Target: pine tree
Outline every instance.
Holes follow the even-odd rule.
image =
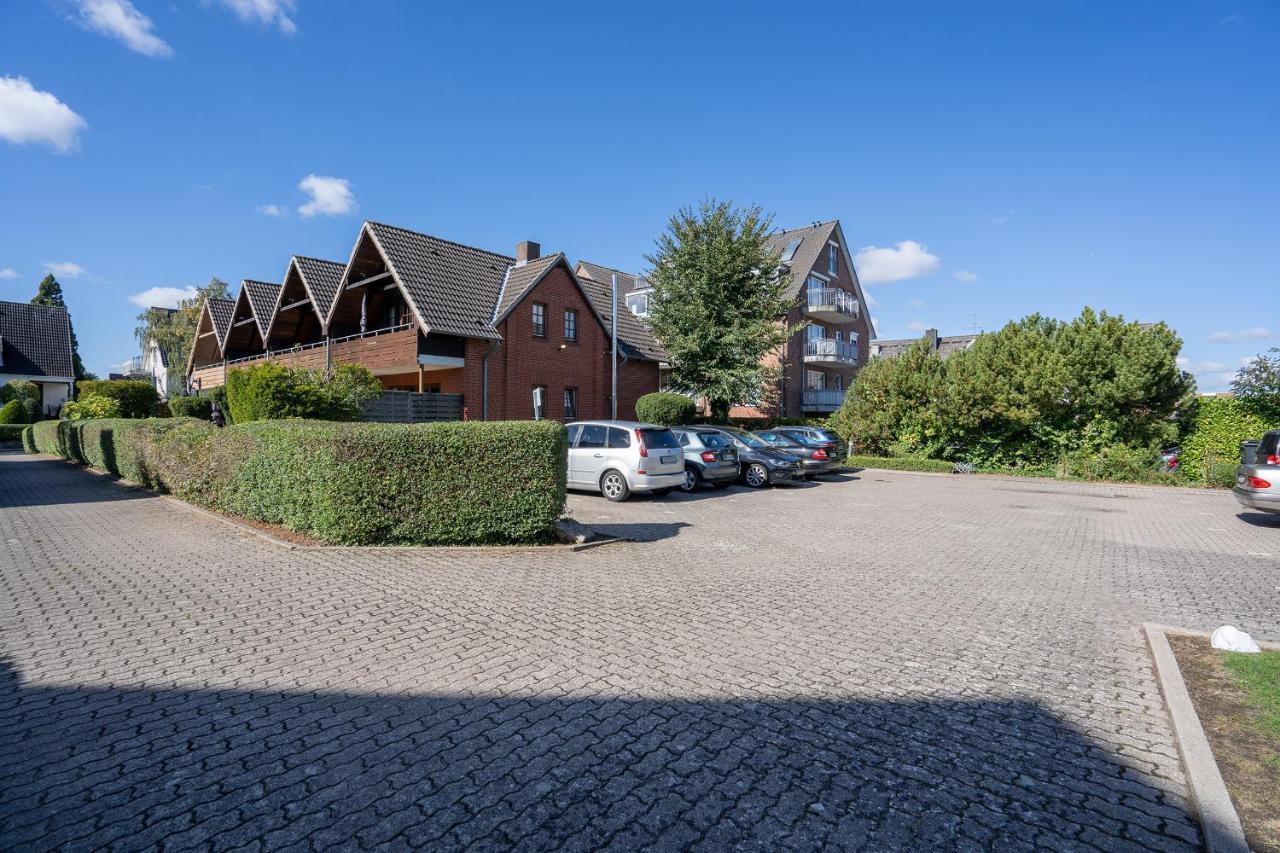
[[[779,274],[779,257],[766,245],[772,219],[758,207],[735,209],[731,203],[707,199],[696,208],[686,206],[670,218],[666,231],[656,239],[656,252],[647,258],[655,291],[650,301],[650,324],[671,359],[670,388],[706,399],[713,417],[723,423],[733,404],[759,399],[776,377],[777,369],[764,366],[761,359],[776,352],[795,330],[780,322],[792,303],[784,297],[786,282]]]
[[[47,274],[38,286],[37,294],[32,298],[31,303],[41,305],[67,308],[63,295],[61,285],[52,274]],[[73,327],[70,323],[70,313],[68,309],[74,373],[74,377],[77,381],[88,378],[94,378],[91,374],[87,374],[78,351],[78,341]]]

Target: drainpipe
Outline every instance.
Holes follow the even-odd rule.
[[[618,416],[617,411],[618,337],[618,278],[615,271],[611,276],[611,334],[612,340],[611,363],[611,418],[616,420]]]
[[[487,350],[482,359],[482,420],[487,421],[489,418],[489,385],[488,364],[490,355],[495,352],[500,344],[500,341],[490,341]]]

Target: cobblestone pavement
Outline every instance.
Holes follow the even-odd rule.
[[[1206,629],[1228,622],[1280,639],[1280,522],[1246,514],[1222,493],[864,472],[809,487],[678,496],[611,505],[594,496],[571,496],[574,516],[647,541],[588,550],[458,551],[286,550],[169,501],[125,488],[59,462],[0,453],[0,849],[268,849],[779,850],[842,849],[1195,849],[1201,841],[1139,627],[1147,619]]]

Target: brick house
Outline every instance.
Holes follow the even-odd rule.
[[[768,365],[780,368],[777,385],[765,391],[760,400],[731,408],[731,417],[821,417],[838,409],[858,369],[868,359],[871,328],[865,300],[839,220],[776,233],[769,238],[769,247],[779,254],[793,306],[781,320],[789,326],[808,325],[791,337],[778,353],[765,359]],[[609,288],[611,275],[618,274],[620,296],[643,328],[653,289],[649,280],[583,260],[577,268],[580,276],[601,281]]]
[[[610,334],[607,293],[602,306],[598,286],[578,279],[562,252],[542,257],[538,243],[521,242],[514,258],[381,223],[365,222],[346,264],[293,257],[282,285],[246,281],[220,333],[226,306],[206,305],[190,363],[193,386],[207,388],[225,381],[225,370],[266,358],[315,369],[347,361],[368,367],[387,389],[462,395],[464,417],[472,419],[523,419],[538,416],[561,419],[610,416]],[[638,331],[621,319],[618,416],[633,417],[636,398],[657,388],[661,353],[642,326]],[[210,363],[215,342],[220,342],[222,375]]]

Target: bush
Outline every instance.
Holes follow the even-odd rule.
[[[1241,400],[1225,397],[1202,397],[1197,399],[1185,414],[1184,433],[1179,450],[1179,467],[1184,476],[1194,481],[1230,485],[1234,485],[1234,469],[1240,458],[1239,442],[1249,439],[1259,439],[1265,431],[1280,425],[1267,421],[1252,411]],[[1232,475],[1228,481],[1218,469],[1225,466],[1232,470]]]
[[[82,396],[79,400],[65,403],[62,410],[62,415],[64,419],[73,421],[108,418],[117,418],[122,416],[122,407],[118,400],[100,394],[89,394]]]
[[[119,415],[98,415],[95,417],[109,417],[146,418],[153,415],[157,405],[160,401],[158,392],[150,382],[138,380],[83,380],[77,383],[77,398],[82,401],[86,396],[99,395],[116,401],[119,405]]]
[[[849,467],[921,472],[950,473],[955,469],[953,463],[940,460],[905,457],[898,458],[867,456],[848,456],[844,464]]]
[[[225,385],[220,385],[207,390],[205,393],[209,398],[211,402],[211,406],[216,406],[218,410],[222,413],[225,423],[230,424],[234,422],[227,400],[227,390]]]
[[[0,425],[8,425],[25,424],[29,422],[28,413],[23,401],[16,399],[11,399],[2,406],[0,406]]]
[[[210,419],[213,401],[211,397],[206,395],[184,396],[170,398],[168,402],[170,413],[173,417],[191,417],[206,421]]]
[[[1154,449],[1135,448],[1122,445],[1109,445],[1096,452],[1091,450],[1078,451],[1063,458],[1056,472],[1057,476],[1065,478],[1126,482],[1146,482],[1171,481],[1175,478],[1173,474],[1161,470],[1159,455]]]
[[[227,376],[226,395],[232,419],[237,425],[255,421],[300,418],[334,421],[356,420],[359,416],[361,403],[381,392],[381,385],[369,370],[360,365],[342,364],[328,376],[310,371],[292,369],[276,362],[265,362],[248,367],[231,370]]]
[[[25,452],[33,454],[38,452],[35,445],[34,434],[34,427],[29,427],[25,427],[21,435],[22,445]]]
[[[37,422],[32,426],[33,436],[33,445],[36,452],[52,455],[66,457],[64,435],[59,426],[64,422],[53,420]]]
[[[38,407],[41,397],[40,388],[33,381],[15,379],[7,382],[4,386],[0,386],[0,403],[7,403],[14,400],[22,401],[27,400],[35,402]]]
[[[0,442],[5,442],[18,441],[23,435],[28,428],[26,424],[19,423],[15,424],[0,424]]]
[[[36,445],[142,484],[162,489],[194,503],[261,521],[279,524],[334,544],[480,544],[545,541],[564,507],[566,457],[565,430],[557,421],[442,423],[411,425],[303,421],[251,423],[219,430],[207,422],[186,418],[140,420],[120,419],[52,423],[42,429]]]
[[[671,426],[691,423],[697,413],[694,401],[685,395],[667,392],[656,392],[643,395],[637,401],[635,406],[636,414],[638,420],[662,426]]]

